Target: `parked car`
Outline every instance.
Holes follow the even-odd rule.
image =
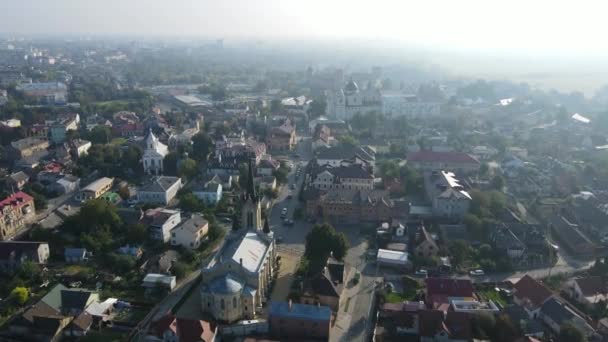
[[[474,269],[476,270],[472,270],[468,273],[472,276],[481,276],[485,275],[485,272],[481,269]]]
[[[428,275],[428,271],[425,269],[420,269],[415,272],[415,275],[425,277],[429,276]]]

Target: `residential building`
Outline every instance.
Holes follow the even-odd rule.
[[[554,297],[551,297],[544,302],[540,310],[539,316],[545,324],[546,324],[550,327],[554,334],[559,334],[562,324],[569,323],[582,332],[584,336],[589,337],[595,333],[595,331],[588,322],[571,307],[567,304]]]
[[[11,195],[0,202],[0,240],[8,240],[13,238],[20,230],[24,228],[26,224],[31,223],[35,220],[35,206],[33,197],[21,191]]]
[[[315,151],[321,148],[328,148],[336,144],[336,140],[332,137],[330,128],[325,125],[321,124],[317,125],[315,130],[313,133],[311,141],[311,147],[313,151]]]
[[[425,190],[429,199],[432,203],[433,215],[438,218],[448,220],[461,221],[468,212],[472,198],[456,177],[453,172],[443,171],[437,171],[425,172],[424,177]]]
[[[274,175],[274,172],[278,170],[280,167],[280,162],[276,160],[268,159],[264,159],[259,162],[259,163],[256,168],[256,172],[258,176],[270,176]]]
[[[454,152],[417,151],[408,153],[407,158],[408,165],[422,171],[436,171],[449,170],[458,173],[462,173],[479,172],[480,162],[465,152]]]
[[[22,92],[26,97],[30,98],[39,103],[46,104],[65,104],[67,101],[68,90],[66,84],[59,82],[49,82],[47,83],[30,83],[22,84],[17,87],[17,90]]]
[[[315,167],[312,168],[309,179],[311,187],[321,190],[337,189],[352,190],[374,190],[374,175],[370,168],[360,164],[352,164],[344,163],[339,166],[331,166],[327,165]]]
[[[133,112],[121,111],[114,114],[113,117],[111,126],[113,134],[116,136],[123,137],[142,136],[144,133],[144,125],[141,119]]]
[[[604,303],[608,298],[608,288],[602,277],[598,276],[586,276],[588,277],[576,278],[568,280],[564,288],[571,297],[578,302],[590,308],[591,308],[600,303]]]
[[[269,329],[271,337],[283,340],[294,338],[318,339],[329,340],[332,313],[329,307],[325,306],[316,305],[296,304],[291,302],[278,302],[272,301],[270,305],[268,317]]]
[[[159,240],[166,243],[171,240],[171,232],[181,221],[181,215],[180,211],[161,208],[154,209],[148,209],[145,213],[143,222],[147,224],[149,228],[150,238],[154,240]]]
[[[223,186],[221,182],[215,179],[213,178],[205,182],[196,182],[191,188],[193,194],[207,205],[214,205],[218,203],[222,198],[223,190]]]
[[[266,143],[268,147],[271,151],[289,151],[293,150],[297,142],[296,137],[296,130],[295,123],[292,123],[290,119],[286,119],[283,123],[278,126],[272,127],[269,130],[269,132],[266,138]]]
[[[150,130],[145,140],[145,145],[144,152],[142,157],[144,170],[146,174],[153,175],[161,175],[163,172],[163,163],[165,156],[169,153],[167,146],[160,142],[156,136]]]
[[[65,176],[56,181],[55,183],[51,184],[50,189],[57,192],[61,194],[67,194],[72,193],[76,191],[80,188],[80,178],[72,175],[65,175]]]
[[[179,146],[187,146],[192,144],[192,138],[200,132],[200,125],[198,119],[191,124],[191,125],[184,128],[181,132],[177,134],[173,133],[169,136],[168,143],[171,148],[176,148]]]
[[[439,249],[436,243],[430,234],[429,234],[424,226],[419,226],[417,232],[415,232],[414,239],[413,243],[415,256],[422,258],[432,258],[437,256]]]
[[[437,341],[456,342],[469,342],[472,338],[472,327],[471,316],[467,313],[451,311],[446,313],[440,310],[424,310],[419,312],[419,338],[420,342],[433,342]]]
[[[7,186],[13,190],[22,190],[25,185],[28,181],[29,183],[30,178],[27,174],[22,171],[18,171],[18,172],[12,174],[8,176],[6,180],[7,184]]]
[[[350,161],[351,163],[364,164],[375,166],[375,151],[368,146],[356,147],[345,145],[340,145],[338,146],[318,149],[315,153],[316,164],[320,166],[329,166],[338,167],[345,161]]]
[[[208,234],[209,228],[209,223],[199,214],[193,214],[191,217],[183,221],[176,227],[171,230],[171,245],[176,246],[182,246],[189,249],[195,249],[199,247],[204,238]]]
[[[344,262],[338,260],[330,256],[327,260],[326,265],[321,272],[304,280],[303,290],[300,297],[300,302],[304,304],[310,304],[328,306],[333,312],[338,312],[341,295],[344,289],[344,284],[346,275]]]
[[[356,114],[365,114],[369,112],[382,112],[382,104],[380,91],[370,87],[360,90],[356,82],[351,79],[343,88],[336,91],[326,91],[327,102],[326,113],[328,116],[343,120],[351,119]]]
[[[507,227],[502,225],[496,227],[490,238],[497,250],[502,251],[511,259],[518,259],[522,257],[526,249],[526,245]]]
[[[146,337],[146,341],[171,342],[215,342],[218,335],[218,328],[209,322],[202,320],[194,320],[175,317],[172,313],[168,313],[155,321],[153,321]]]
[[[138,201],[141,203],[154,203],[167,205],[174,199],[178,192],[182,187],[182,183],[181,178],[177,177],[163,176],[155,176],[145,185],[138,189]]]
[[[397,204],[398,203],[390,199],[387,192],[382,190],[355,190],[331,189],[323,193],[316,189],[305,190],[304,197],[306,201],[306,212],[309,217],[320,217],[329,222],[359,222],[378,223],[390,221],[394,217],[398,217],[407,214],[408,209]]]
[[[445,312],[447,312],[450,307],[451,300],[467,298],[475,299],[474,290],[473,286],[470,280],[466,279],[440,278],[428,278],[425,280],[426,286],[426,303],[428,307],[434,310],[439,310]]]
[[[90,141],[81,139],[74,139],[70,141],[69,145],[70,149],[70,153],[74,159],[77,159],[84,156],[88,154],[89,149],[91,148],[92,144]]]
[[[32,156],[39,152],[45,152],[49,146],[49,142],[46,138],[29,137],[11,142],[11,151],[8,153],[16,159],[20,159]]]
[[[397,268],[403,270],[409,270],[413,267],[408,253],[404,251],[400,251],[385,249],[378,249],[376,261],[378,265],[383,266]]]
[[[80,121],[80,117],[78,113],[71,113],[59,117],[54,123],[52,123],[49,129],[50,135],[49,133],[50,141],[54,144],[60,144],[66,141],[68,131],[77,131]]]
[[[549,299],[554,297],[554,293],[541,283],[526,274],[518,282],[514,284],[514,290],[513,299],[516,304],[524,308],[530,318],[537,318],[543,304]]]
[[[6,271],[11,271],[16,269],[21,266],[24,262],[29,261],[38,264],[46,264],[50,255],[50,252],[48,243],[42,242],[16,241],[8,242],[4,241],[0,243],[0,269]]]
[[[105,193],[111,189],[113,184],[114,178],[103,177],[96,180],[88,185],[84,188],[75,196],[76,200],[83,202],[101,197]]]
[[[304,96],[300,96],[296,97],[292,97],[286,98],[281,99],[282,108],[286,112],[290,114],[301,115],[307,115],[310,104],[314,101]]]
[[[269,286],[273,276],[275,264],[275,248],[274,235],[270,229],[263,229],[261,219],[261,206],[253,184],[253,176],[252,161],[249,165],[249,179],[243,200],[242,215],[243,215],[241,232],[235,232],[227,237],[224,244],[209,263],[202,268],[201,301],[201,307],[202,311],[211,315],[217,320],[225,322],[233,322],[244,319],[253,319],[256,315],[256,310],[266,302],[269,294]]]

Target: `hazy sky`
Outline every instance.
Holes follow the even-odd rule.
[[[608,30],[608,23],[605,18],[608,5],[605,1],[519,0],[502,1],[492,0],[372,0],[128,0],[0,0],[0,32],[31,34],[118,34],[199,36],[211,38],[323,38],[376,38],[428,46],[462,49],[471,48],[560,52],[575,55],[601,54],[608,53],[605,34]]]

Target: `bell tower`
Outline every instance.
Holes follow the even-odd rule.
[[[243,196],[243,200],[241,223],[242,226],[249,230],[257,231],[262,230],[263,226],[261,216],[261,205],[254,186],[254,176],[252,160],[249,160],[248,169],[248,176],[246,192]]]

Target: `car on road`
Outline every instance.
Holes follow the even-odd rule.
[[[426,277],[428,276],[428,271],[425,269],[420,269],[415,272],[416,277],[417,276]]]
[[[472,270],[468,273],[472,276],[481,276],[485,275],[485,272],[481,269],[474,269],[476,270]]]
[[[287,215],[287,209],[288,208],[284,207],[281,212],[281,218],[285,218]]]
[[[226,224],[232,223],[232,219],[227,217],[225,217],[220,220],[224,223],[228,223]]]
[[[287,196],[287,199],[292,199],[293,197],[293,195],[290,191]]]
[[[287,226],[292,226],[296,223],[293,220],[289,219],[284,219],[283,224]]]

